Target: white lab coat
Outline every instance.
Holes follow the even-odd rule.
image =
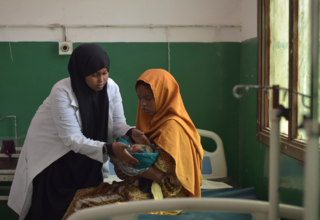
[[[72,150],[77,153],[80,153],[100,162],[104,163],[102,170],[104,178],[108,176],[109,170],[107,161],[108,157],[102,153],[103,142],[91,140],[85,137],[81,131],[81,121],[77,99],[72,90],[70,77],[56,83],[52,89],[50,95],[39,108],[31,122],[18,162],[7,205],[20,215],[20,219],[24,219],[31,205],[31,201],[33,189],[32,179],[38,174],[52,163],[67,153]],[[116,138],[126,133],[131,128],[126,123],[123,109],[122,100],[118,85],[109,77],[107,84],[109,103],[108,136],[108,143],[112,137]]]

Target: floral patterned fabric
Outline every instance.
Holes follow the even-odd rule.
[[[129,176],[124,181],[120,182],[115,181],[111,184],[103,182],[104,183],[100,183],[98,187],[92,187],[84,189],[78,190],[75,195],[73,200],[63,218],[64,220],[74,212],[85,208],[109,204],[119,203],[131,201],[136,201],[141,200],[152,199],[152,197],[149,193],[145,193],[140,190],[138,186],[140,177],[136,176]],[[178,179],[175,173],[175,163],[172,157],[165,151],[158,147],[159,155],[157,160],[154,165],[160,170],[165,173],[167,177],[165,181],[159,184],[161,188],[164,198],[183,197],[187,197],[189,193],[181,184]]]

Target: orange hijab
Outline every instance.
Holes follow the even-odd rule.
[[[184,106],[179,90],[179,85],[170,73],[162,69],[150,69],[142,74],[137,81],[141,80],[149,84],[153,92],[156,105],[156,114],[152,116],[147,115],[142,110],[140,104],[138,107],[136,127],[144,132],[149,139],[154,142],[174,158],[176,165],[176,174],[183,187],[189,191],[189,197],[201,197],[201,192],[200,187],[202,183],[202,174],[201,174],[203,154],[203,149],[200,141],[200,137]]]

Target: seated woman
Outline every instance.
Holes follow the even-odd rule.
[[[94,187],[78,190],[63,219],[65,219],[74,212],[84,208],[108,204],[149,199],[153,198],[149,192],[145,192],[139,188],[139,182],[146,179],[156,182],[160,185],[164,198],[185,197],[201,197],[200,187],[202,183],[201,168],[202,170],[203,149],[200,142],[200,137],[184,106],[179,90],[178,84],[171,74],[164,70],[160,69],[150,69],[141,75],[137,81],[135,88],[138,96],[139,102],[137,114],[136,127],[142,131],[149,139],[152,142],[159,146],[159,154],[156,162],[143,173],[137,176],[128,176],[122,173],[117,166],[116,159],[114,156],[110,158],[114,164],[117,175],[124,178],[123,182],[101,183],[98,187]]]

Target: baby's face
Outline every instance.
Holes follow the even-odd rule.
[[[152,153],[154,152],[152,147],[148,145],[142,144],[133,144],[131,148],[130,147],[130,152],[133,153]]]

